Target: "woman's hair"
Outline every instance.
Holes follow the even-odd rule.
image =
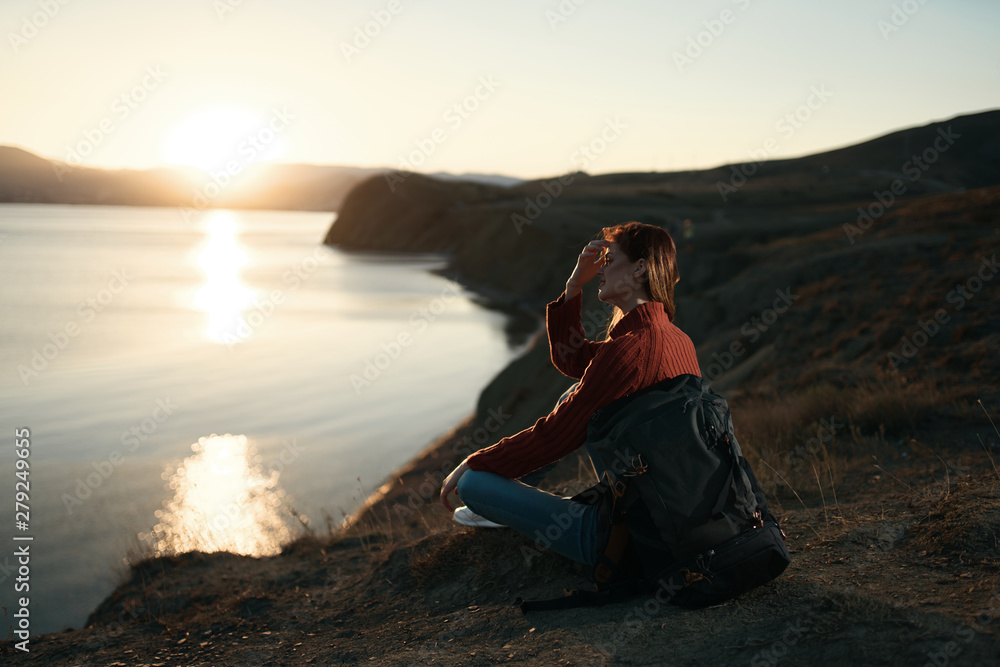
[[[621,249],[631,262],[637,262],[640,258],[646,261],[646,272],[642,280],[648,298],[662,304],[671,322],[675,316],[674,286],[680,280],[676,259],[676,246],[669,233],[660,227],[633,221],[606,228],[601,231],[602,239],[617,243]],[[608,327],[608,333],[624,315],[618,307],[614,307],[614,312]]]

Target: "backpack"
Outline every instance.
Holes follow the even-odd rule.
[[[656,593],[658,600],[692,608],[719,603],[778,577],[791,561],[782,532],[767,507],[765,497],[734,436],[730,410],[724,398],[714,392],[703,378],[693,375],[680,375],[620,399],[595,412],[588,423],[588,446],[604,463],[605,473],[599,484],[575,496],[574,501],[600,505],[603,548],[591,576],[597,592],[575,591],[567,598],[521,602],[522,611],[561,608],[615,602],[639,593]]]

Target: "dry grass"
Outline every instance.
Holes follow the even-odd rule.
[[[881,382],[867,381],[857,386],[838,387],[830,384],[819,384],[798,393],[776,396],[751,396],[736,401],[733,410],[737,438],[766,491],[779,493],[790,488],[809,488],[824,496],[826,492],[835,495],[837,482],[846,470],[860,464],[869,465],[874,455],[891,460],[897,458],[902,450],[911,450],[911,440],[920,433],[921,426],[937,418],[964,419],[971,417],[970,408],[953,393],[890,378]]]

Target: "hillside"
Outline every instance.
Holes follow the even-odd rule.
[[[551,370],[544,345],[534,345],[483,390],[477,413],[426,449],[382,486],[342,531],[305,536],[272,559],[193,553],[144,561],[133,566],[117,590],[94,612],[85,628],[35,638],[31,654],[16,657],[24,665],[137,664],[283,665],[288,664],[578,664],[777,664],[853,665],[864,664],[991,664],[1000,649],[997,620],[1000,547],[1000,436],[984,413],[1000,414],[997,377],[1000,312],[995,290],[987,270],[1000,236],[1000,186],[920,199],[887,215],[880,228],[850,244],[838,224],[812,234],[747,245],[745,261],[726,283],[701,293],[714,301],[701,316],[694,296],[686,295],[680,307],[692,326],[731,332],[698,345],[706,376],[738,339],[747,349],[714,384],[729,388],[738,435],[788,536],[793,563],[780,579],[727,604],[695,612],[649,604],[640,599],[602,607],[521,616],[514,599],[557,596],[565,588],[587,587],[577,568],[506,530],[466,529],[454,526],[435,498],[440,480],[469,450],[530,425],[571,381]],[[743,296],[790,281],[794,302],[755,343],[741,333],[747,312],[763,323],[774,296],[761,304]],[[588,482],[573,459],[563,462],[546,483],[555,492],[572,493]],[[890,352],[903,354],[903,338],[918,346],[899,371],[891,370]],[[920,323],[939,323],[942,308],[949,319],[921,345]],[[957,282],[972,298],[948,300]],[[491,412],[505,416],[499,427],[488,419]]]
[[[704,376],[729,397],[739,438],[785,530],[794,562],[780,579],[731,602],[694,612],[639,599],[602,607],[521,616],[513,601],[588,586],[576,567],[507,530],[460,529],[436,500],[440,481],[468,452],[531,425],[572,381],[552,369],[544,340],[537,339],[483,390],[476,412],[390,477],[342,527],[305,536],[275,558],[257,559],[221,554],[186,554],[137,562],[82,629],[40,637],[20,663],[54,665],[137,663],[240,665],[325,664],[634,664],[725,665],[992,664],[1000,652],[1000,469],[1000,431],[990,423],[1000,418],[1000,264],[1000,178],[987,183],[996,164],[997,114],[990,112],[899,133],[789,165],[767,165],[724,203],[715,186],[722,173],[569,175],[561,193],[542,205],[550,180],[507,189],[407,175],[391,192],[382,176],[363,182],[350,193],[326,240],[346,248],[449,252],[451,275],[478,287],[490,300],[534,312],[558,294],[580,248],[601,226],[633,218],[666,225],[688,216],[696,222],[696,237],[682,244],[677,323],[695,342]],[[916,181],[894,162],[894,146],[935,136],[950,127],[981,147],[945,153]],[[568,495],[591,482],[573,456],[547,478],[547,489]],[[908,187],[868,223],[858,219],[898,177]],[[591,297],[584,305],[585,320],[596,322],[606,310]]]
[[[601,226],[634,219],[667,227],[688,218],[694,221],[699,251],[697,258],[682,253],[680,258],[686,293],[695,294],[729,275],[743,260],[728,248],[807,234],[858,220],[858,207],[877,205],[876,193],[884,193],[900,201],[1000,183],[1000,111],[990,111],[900,131],[855,146],[793,160],[784,160],[690,172],[589,175],[580,172],[504,188],[478,184],[444,183],[416,174],[392,173],[368,179],[349,194],[325,240],[344,249],[438,251],[453,253],[452,272],[469,283],[504,292],[534,309],[546,303],[565,279],[561,262],[572,256]],[[925,152],[935,160],[924,170],[911,164],[914,156]],[[898,180],[904,191],[897,197],[889,188]],[[957,137],[949,146],[940,136]]]

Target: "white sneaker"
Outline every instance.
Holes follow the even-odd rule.
[[[505,527],[503,524],[496,523],[485,518],[475,513],[466,506],[461,506],[454,511],[453,518],[455,522],[465,526],[494,528]]]

